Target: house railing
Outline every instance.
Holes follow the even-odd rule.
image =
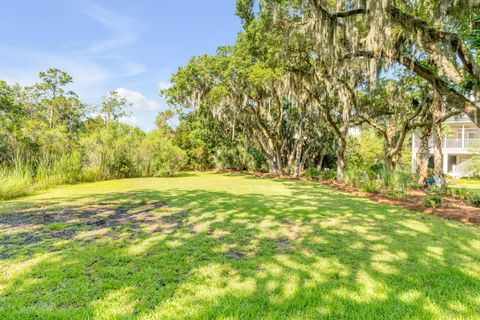
[[[443,148],[448,149],[473,149],[480,148],[480,139],[464,139],[466,140],[458,139],[444,139],[442,140],[443,146]]]
[[[464,139],[466,140],[458,139],[442,139],[442,148],[445,149],[464,149],[468,151],[472,150],[473,149],[480,149],[480,139]],[[416,136],[413,141],[413,145],[415,149],[418,149],[420,142],[420,141]],[[433,144],[431,140],[429,142],[429,148],[431,149],[433,148]]]
[[[468,159],[470,160],[467,160],[458,165],[453,165],[452,170],[452,172],[453,176],[460,177],[468,177],[469,175],[468,171],[469,171],[470,168],[469,168],[473,160],[472,159]]]

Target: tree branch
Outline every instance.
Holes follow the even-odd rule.
[[[406,30],[417,32],[419,32],[432,42],[441,42],[449,46],[452,52],[456,53],[466,69],[476,80],[480,82],[480,71],[470,51],[466,46],[458,34],[450,32],[441,31],[429,26],[427,22],[425,21],[403,12],[399,9],[393,6],[388,6],[387,10],[393,21],[401,25]]]

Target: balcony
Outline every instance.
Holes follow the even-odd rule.
[[[480,139],[442,139],[442,146],[443,150],[458,150],[460,149],[469,152],[474,150],[472,149],[480,149]],[[414,149],[418,149],[420,141],[416,136],[413,141],[413,145]],[[432,141],[429,141],[429,148],[433,150],[433,145]]]
[[[445,149],[467,149],[480,148],[480,139],[464,139],[466,140],[458,139],[442,139],[443,147]]]

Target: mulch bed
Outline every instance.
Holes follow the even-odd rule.
[[[430,215],[438,216],[446,219],[459,221],[468,224],[480,224],[480,208],[475,207],[470,205],[463,200],[449,197],[444,198],[442,206],[437,208],[427,208],[423,203],[426,194],[426,190],[413,190],[407,192],[407,196],[403,199],[392,198],[382,194],[362,192],[342,184],[336,182],[324,180],[319,180],[303,178],[298,179],[290,177],[281,177],[281,179],[285,179],[300,180],[318,182],[322,184],[353,195],[364,196],[375,202],[390,205],[394,205],[414,211]],[[277,178],[279,177],[269,174],[254,172],[241,172],[241,173],[253,175],[264,178]]]
[[[473,224],[480,224],[480,208],[475,207],[468,204],[463,200],[449,197],[444,197],[442,206],[437,208],[432,208],[426,207],[423,203],[426,194],[426,190],[412,190],[407,192],[407,197],[400,199],[392,198],[381,194],[361,192],[359,191],[338,183],[330,181],[319,181],[320,183],[351,194],[363,196],[367,196],[371,200],[378,203],[393,205],[399,206],[414,211],[421,212],[426,214],[438,216],[446,219],[459,221],[464,223]]]

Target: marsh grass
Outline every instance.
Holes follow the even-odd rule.
[[[82,166],[82,159],[79,153],[66,154],[58,158],[52,158],[44,157],[40,159],[35,163],[28,162],[18,155],[13,165],[4,167],[0,169],[0,200],[4,200],[13,199],[33,194],[36,191],[44,190],[55,186],[62,185],[98,181],[106,178],[102,176],[99,168],[92,167],[86,168]]]
[[[24,196],[29,194],[33,191],[34,187],[33,178],[33,173],[29,167],[29,166],[22,163],[18,161],[16,161],[13,166],[9,167],[0,168],[0,200],[5,200],[12,199]]]

